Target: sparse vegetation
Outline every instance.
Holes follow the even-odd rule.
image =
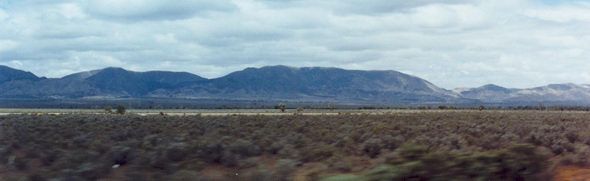
[[[113,113],[112,108],[113,107],[108,106],[106,107],[105,108],[105,113],[110,114],[112,114]]]
[[[285,112],[287,107],[286,104],[282,103],[278,104],[275,108],[275,109],[279,109],[280,111],[284,113]]]
[[[126,107],[125,107],[121,105],[120,105],[116,107],[116,112],[117,114],[121,114],[122,115],[126,113]]]
[[[0,117],[0,177],[35,180],[100,180],[185,180],[189,178],[199,180],[292,180],[296,177],[311,180],[550,180],[554,165],[590,165],[588,158],[590,154],[589,114],[581,112],[515,111],[441,111],[437,112],[411,112],[370,115],[343,114],[335,116],[290,116],[139,116],[131,114],[119,115],[12,115]]]

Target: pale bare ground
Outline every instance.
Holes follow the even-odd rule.
[[[129,114],[134,114],[144,116],[164,114],[168,116],[193,116],[197,115],[206,116],[229,116],[234,115],[259,116],[284,116],[297,114],[313,116],[350,114],[357,115],[365,114],[372,115],[379,115],[399,113],[415,113],[438,112],[479,112],[479,110],[434,110],[406,109],[369,109],[365,110],[357,109],[337,109],[333,110],[327,109],[306,109],[302,111],[298,111],[295,109],[289,109],[284,112],[276,109],[163,109],[159,110],[155,109],[131,109],[126,111]],[[0,116],[26,114],[47,114],[51,115],[74,114],[106,114],[106,111],[102,109],[0,109]],[[571,114],[573,113],[584,114],[590,114],[590,112],[582,111],[546,111],[526,110],[532,112],[559,112]],[[488,112],[521,112],[524,110],[482,110]]]

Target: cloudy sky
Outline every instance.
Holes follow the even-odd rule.
[[[530,87],[553,83],[590,83],[590,2],[566,0],[349,0],[124,0],[0,0],[0,64],[33,72],[39,76],[58,77],[75,72],[114,66],[138,71],[153,70],[165,70],[186,71],[210,78],[218,77],[243,68],[270,65],[309,66],[321,66],[368,70],[396,70],[424,78],[444,88],[471,87],[492,83],[510,87]]]

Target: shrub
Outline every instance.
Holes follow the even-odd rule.
[[[167,158],[172,161],[176,162],[181,161],[188,155],[188,147],[183,143],[175,143],[173,144],[172,144],[167,148],[165,153]]]
[[[116,112],[117,114],[121,114],[122,115],[126,113],[126,108],[123,106],[120,105],[116,107]]]
[[[301,158],[303,162],[308,162],[321,161],[331,157],[336,150],[334,147],[327,145],[319,145],[307,150],[302,153],[302,158]]]
[[[14,169],[21,170],[19,171],[24,171],[28,169],[29,167],[29,162],[30,160],[24,157],[11,156],[10,155],[9,160],[7,165]]]
[[[397,150],[396,151],[397,155],[398,155],[401,162],[422,159],[422,157],[428,153],[428,151],[426,147],[421,145],[411,144],[413,143],[408,143],[403,145]],[[391,162],[395,164],[395,161]]]
[[[344,156],[334,156],[328,161],[331,163],[331,167],[336,170],[340,172],[350,172],[354,165],[352,161],[348,158]]]
[[[116,147],[112,147],[109,153],[110,158],[112,166],[113,165],[117,164],[120,165],[124,165],[128,163],[133,159],[132,150],[130,147],[122,146],[114,146]]]
[[[365,174],[361,180],[467,180],[537,180],[539,175],[544,172],[548,164],[548,156],[538,152],[533,145],[515,145],[503,150],[477,153],[464,153],[460,154],[437,152],[427,152],[422,147],[408,145],[401,148],[397,152],[398,159],[391,161],[387,164],[377,167]]]
[[[220,163],[225,166],[230,167],[232,167],[237,166],[240,159],[240,156],[229,151],[224,151],[226,152],[223,152],[222,156],[220,159]]]
[[[261,154],[261,148],[247,140],[240,139],[235,142],[231,144],[227,147],[227,150],[244,157],[255,156],[257,156]]]
[[[28,177],[28,180],[31,181],[46,181],[47,179],[43,176],[37,173],[32,173],[34,174],[30,174]]]
[[[102,177],[107,175],[110,171],[110,165],[103,165],[96,163],[85,163],[81,165],[75,170],[75,174],[80,177],[89,180],[96,180]]]
[[[579,137],[577,133],[571,132],[567,132],[565,135],[565,136],[569,142],[573,143],[579,140]]]
[[[157,152],[153,153],[150,153],[147,155],[148,156],[141,159],[144,160],[148,162],[151,167],[159,170],[168,171],[171,169],[171,165],[165,154],[161,152]]]
[[[287,144],[278,152],[278,155],[282,158],[296,158],[300,157],[299,151],[293,145]]]
[[[267,152],[271,154],[278,154],[278,152],[282,149],[284,145],[282,143],[278,142],[276,142],[272,143],[270,146],[269,145],[266,149]]]
[[[273,178],[273,176],[272,172],[264,168],[260,168],[256,169],[248,170],[245,174],[239,175],[240,179],[235,179],[235,180],[254,181],[273,181],[277,180]]]
[[[320,181],[362,181],[369,180],[366,178],[361,176],[350,174],[344,174],[342,175],[337,175],[324,178]],[[380,179],[376,179],[374,180],[378,180]]]
[[[297,161],[289,159],[282,159],[277,161],[275,170],[273,176],[277,181],[286,181],[293,180],[292,177],[293,172],[296,170],[298,164],[299,164]]]
[[[58,151],[53,151],[49,150],[51,151],[45,151],[41,154],[40,159],[41,162],[43,166],[51,166],[58,158],[60,154]]]
[[[243,159],[239,161],[238,165],[240,169],[250,168],[255,167],[258,165],[259,159],[255,157],[250,157],[252,158]]]
[[[211,143],[207,144],[200,150],[199,157],[205,161],[209,163],[220,163],[222,157],[224,152],[224,150],[223,146],[219,143]]]
[[[363,152],[369,156],[369,157],[374,158],[381,153],[382,146],[383,148],[382,141],[379,139],[374,138],[366,141],[365,142],[363,145]]]
[[[0,164],[3,164],[7,162],[7,158],[9,157],[10,153],[11,153],[9,148],[5,146],[0,146]]]
[[[171,175],[167,180],[174,181],[197,181],[201,180],[200,177],[200,176],[197,172],[193,171],[185,170],[180,170]]]
[[[127,181],[143,181],[148,180],[146,174],[141,172],[138,170],[132,170],[125,173],[125,174]]]
[[[108,114],[112,114],[113,113],[112,108],[113,107],[107,106],[109,107],[105,107],[105,112]]]

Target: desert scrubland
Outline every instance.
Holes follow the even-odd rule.
[[[560,180],[562,168],[567,168],[569,176],[583,174],[570,170],[575,168],[584,169],[590,162],[590,113],[584,112],[540,111],[407,111],[375,114],[363,113],[345,113],[325,115],[223,115],[217,116],[195,115],[151,115],[63,114],[59,115],[31,114],[5,115],[0,118],[0,180],[324,180],[328,181],[345,180]]]

